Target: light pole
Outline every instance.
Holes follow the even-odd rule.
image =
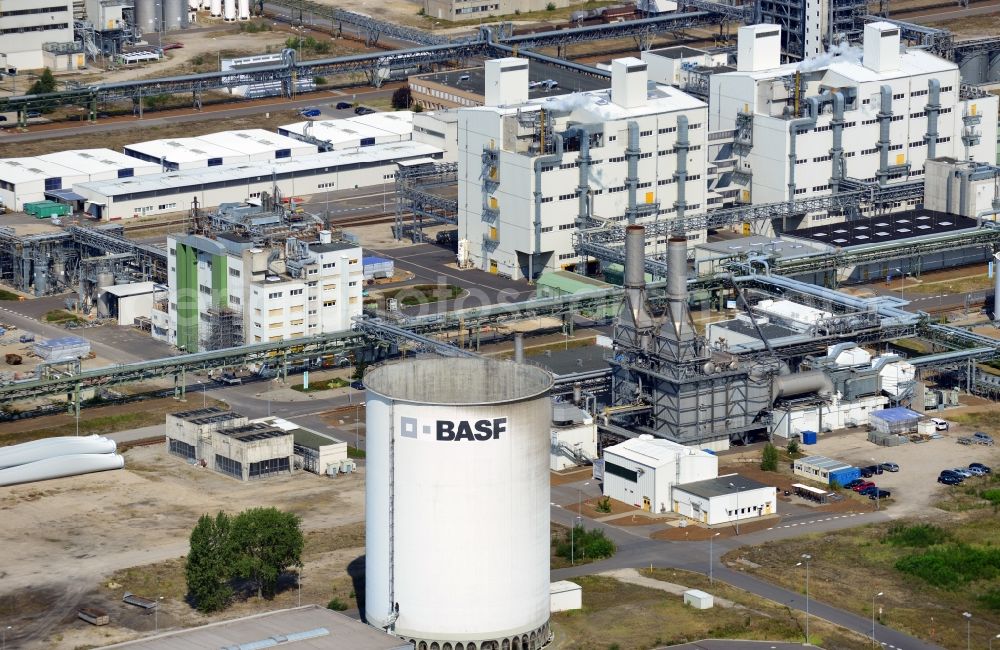
[[[879,592],[873,596],[872,603],[872,643],[874,648],[877,644],[876,643],[875,613],[875,603],[877,598],[883,596],[884,592]]]
[[[809,643],[810,604],[809,583],[809,563],[812,558],[810,554],[803,554],[802,556],[803,562],[796,563],[796,566],[800,566],[804,564],[806,569],[806,605],[805,610],[806,612],[805,627],[806,645]]]
[[[203,389],[203,409],[207,408],[207,381],[205,382],[200,382],[198,383],[202,383]]]
[[[582,518],[582,487],[589,486],[590,482],[586,482],[578,488],[578,517]]]
[[[301,594],[302,572],[304,567],[300,567],[299,571],[297,575],[297,588],[298,592],[297,599],[298,606],[301,607]]]
[[[994,639],[996,639],[1000,638],[1000,633],[989,639],[988,650],[992,650],[992,643]]]
[[[714,538],[720,535],[722,533],[716,532],[715,534],[709,537],[709,564],[710,584],[714,584],[714,565],[713,544]]]
[[[2,628],[2,650],[5,650],[6,646],[6,635],[8,630],[12,630],[12,626],[9,625]]]
[[[900,296],[901,300],[904,300],[904,293],[905,281],[906,273],[903,272],[901,268],[895,267],[893,270],[897,271],[900,275]]]
[[[360,402],[355,405],[356,407],[355,432],[356,430],[356,450],[360,450],[359,443],[359,433],[360,427],[359,416]]]
[[[154,610],[155,632],[158,635],[158,612],[160,607],[160,603],[162,602],[164,597],[160,596],[155,604]]]
[[[574,518],[573,524],[571,528],[571,565],[575,565],[575,528],[578,526],[578,522],[582,523],[582,517],[578,516]]]
[[[965,617],[967,624],[967,650],[971,650],[971,623],[972,613],[965,611],[967,612],[963,612],[963,617]]]

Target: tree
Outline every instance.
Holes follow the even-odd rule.
[[[221,511],[214,519],[208,515],[203,515],[190,535],[190,551],[188,555],[185,569],[188,592],[196,608],[204,614],[224,609],[233,595],[229,584],[230,572],[233,556],[231,542],[231,519]]]
[[[232,566],[234,575],[247,579],[256,590],[258,597],[273,597],[280,576],[288,567],[302,567],[301,557],[304,541],[299,518],[296,514],[282,512],[273,508],[254,508],[241,513],[232,520],[231,535],[236,555]]]
[[[797,440],[791,439],[787,444],[786,450],[790,455],[794,455],[799,453],[799,444]]]
[[[394,91],[391,100],[391,104],[394,109],[401,110],[409,109],[412,103],[412,94],[410,88],[407,86],[403,86]]]
[[[28,94],[34,95],[55,92],[56,90],[56,81],[50,69],[46,67],[38,78],[29,89]]]
[[[762,454],[762,460],[760,466],[761,470],[766,471],[777,471],[778,467],[778,452],[775,446],[771,443],[767,443],[764,448]]]

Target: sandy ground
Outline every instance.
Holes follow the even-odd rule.
[[[187,553],[189,533],[201,514],[222,511],[237,512],[254,506],[273,506],[301,515],[305,531],[328,530],[360,522],[363,518],[363,471],[333,480],[300,471],[292,476],[245,484],[187,464],[158,446],[134,448],[126,453],[126,469],[6,488],[0,492],[4,560],[0,575],[0,611],[16,630],[20,648],[76,647],[84,643],[102,642],[107,629],[76,625],[73,619],[80,604],[116,604],[122,595],[98,588],[116,570],[178,558]],[[343,577],[346,564],[358,555],[340,548],[343,558],[324,557],[325,571]],[[149,622],[122,620],[125,636],[146,630]],[[183,602],[165,604],[181,617],[194,614]],[[329,579],[326,583],[326,599],[330,598]]]

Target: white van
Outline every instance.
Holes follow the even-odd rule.
[[[935,429],[938,431],[945,431],[949,429],[949,423],[945,420],[938,418],[929,418],[935,425]]]

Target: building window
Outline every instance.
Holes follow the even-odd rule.
[[[605,473],[620,477],[632,482],[637,482],[638,477],[638,473],[611,462],[606,459],[604,469]]]
[[[237,278],[241,276],[241,273],[239,269],[235,268],[229,268],[229,276]]]
[[[268,294],[268,298],[269,300],[280,299],[284,293],[280,292],[274,292]]]
[[[169,444],[169,452],[187,459],[196,459],[196,451],[195,447],[182,441],[170,439]]]
[[[205,285],[199,285],[199,289],[201,293],[206,294],[211,294],[211,288]]]
[[[294,290],[290,290],[290,296],[295,296],[302,295],[304,291],[303,289],[292,289]]]
[[[242,463],[234,460],[216,453],[215,458],[215,469],[220,472],[242,480]]]
[[[288,456],[280,458],[276,458],[263,461],[250,463],[248,473],[250,479],[264,478],[271,475],[290,473],[290,468]]]
[[[223,159],[221,158],[211,158],[207,160],[207,166],[221,166],[223,163]]]

